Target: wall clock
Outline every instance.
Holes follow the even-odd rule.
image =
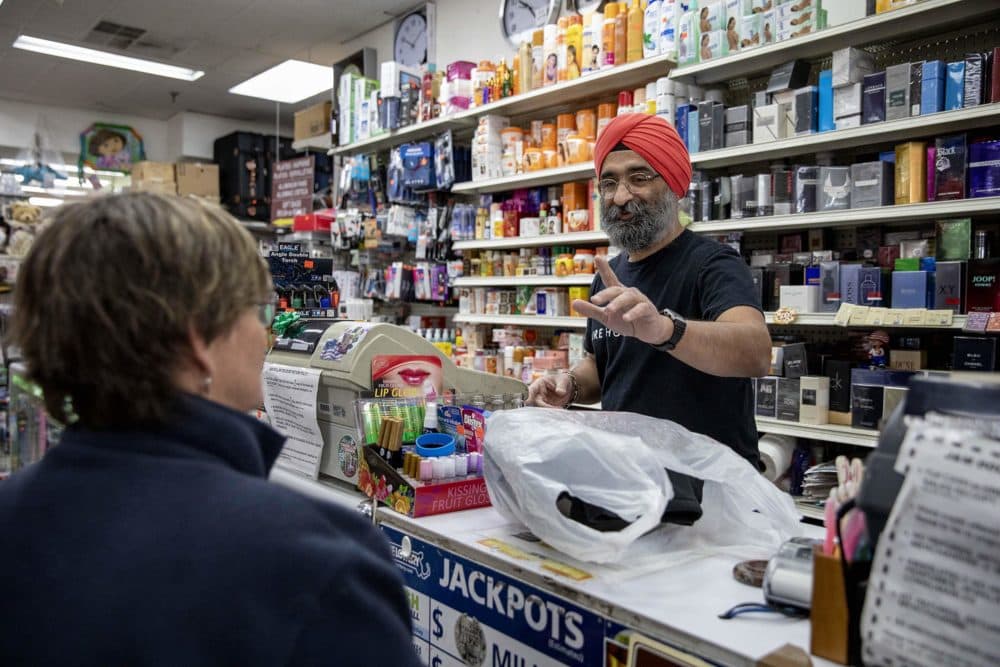
[[[561,5],[561,0],[501,0],[499,18],[504,36],[514,47],[519,47],[522,41],[531,41],[531,33],[550,23],[556,23]]]
[[[428,55],[428,21],[424,8],[405,15],[396,25],[393,50],[394,60],[406,66],[417,67],[426,63]]]

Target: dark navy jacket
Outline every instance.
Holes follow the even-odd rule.
[[[391,559],[387,543],[359,513],[307,498],[265,479],[283,444],[283,437],[257,420],[202,399],[183,397],[167,427],[139,432],[94,432],[71,426],[43,460],[0,483],[0,665],[162,665],[166,666],[381,665],[399,667],[419,664],[412,646],[410,619],[400,576]]]

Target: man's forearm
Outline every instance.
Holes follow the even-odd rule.
[[[708,374],[723,377],[759,377],[767,374],[769,369],[771,341],[766,326],[739,322],[715,322],[688,321],[684,336],[672,353],[678,359],[690,366]]]
[[[579,393],[576,400],[577,403],[586,404],[596,403],[601,399],[599,378],[595,361],[592,355],[587,354],[585,358],[576,364],[570,371],[576,379],[579,389]]]

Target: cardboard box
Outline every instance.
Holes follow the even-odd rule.
[[[784,121],[784,115],[787,109],[787,105],[770,104],[753,108],[753,143],[764,143],[786,138],[786,125]]]
[[[154,183],[175,183],[175,167],[173,163],[167,163],[147,161],[142,161],[133,165],[131,171],[131,176],[133,187],[137,182]]]
[[[191,195],[202,197],[220,197],[219,165],[200,163],[177,163],[176,168],[176,179],[177,193],[182,196]]]
[[[172,181],[133,181],[130,190],[134,192],[148,192],[166,195],[177,195],[176,183]]]
[[[927,350],[889,350],[889,367],[894,370],[915,371],[926,368],[927,362]]]
[[[926,198],[926,176],[925,143],[915,141],[896,145],[895,194],[895,201],[896,205],[924,202]]]
[[[331,110],[332,106],[331,101],[325,101],[294,113],[294,140],[301,140],[330,133]]]

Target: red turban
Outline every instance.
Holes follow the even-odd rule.
[[[659,115],[632,113],[616,117],[601,131],[594,148],[595,169],[599,178],[605,157],[619,144],[623,144],[640,155],[661,176],[678,198],[686,197],[691,181],[692,169],[688,151],[674,127]]]

